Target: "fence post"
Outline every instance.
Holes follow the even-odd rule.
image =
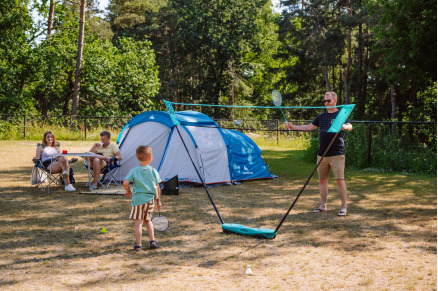
[[[23,130],[24,140],[26,137],[26,115],[25,114],[23,115],[24,121],[23,125],[24,123]]]
[[[276,120],[277,126],[277,145],[279,145],[279,120],[278,119]]]
[[[84,119],[86,120],[84,120],[85,128],[84,127],[85,141],[87,138],[87,119],[85,115]]]
[[[372,166],[371,165],[371,153],[372,141],[372,137],[371,130],[372,124],[370,123],[367,128],[367,137],[368,141],[367,152],[367,159],[368,167]]]

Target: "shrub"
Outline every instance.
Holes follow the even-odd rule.
[[[398,124],[394,132],[390,123],[384,124],[373,124],[369,125],[355,123],[353,131],[345,133],[345,145],[346,165],[360,169],[370,168],[377,169],[383,169],[393,171],[415,173],[425,173],[436,174],[437,168],[436,127],[432,126],[416,124]],[[316,161],[316,154],[319,146],[317,133],[310,139],[310,145],[305,156],[307,161]],[[371,138],[371,147],[369,150],[369,138]],[[370,151],[370,161],[368,161],[368,151]]]
[[[0,120],[0,139],[4,140],[5,139],[14,139],[16,135],[16,126],[6,121],[4,121]]]

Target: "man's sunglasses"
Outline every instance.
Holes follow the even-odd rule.
[[[324,100],[324,103],[329,103],[333,100],[329,99],[328,100]]]

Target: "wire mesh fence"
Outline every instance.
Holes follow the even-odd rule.
[[[346,164],[362,168],[369,168],[388,169],[400,171],[423,172],[436,173],[437,163],[437,122],[360,121],[350,121],[354,126],[354,130],[345,134]],[[120,117],[116,116],[78,116],[74,119],[71,115],[65,116],[18,115],[9,114],[0,116],[0,139],[30,139],[37,140],[41,139],[45,131],[50,130],[55,133],[59,140],[99,140],[99,133],[103,130],[108,130],[116,138],[126,124],[133,117],[129,116]],[[254,119],[215,119],[216,123],[222,128],[240,131],[254,137],[258,137],[270,140],[280,144],[283,140],[309,139],[308,157],[315,158],[318,145],[318,135],[316,131],[310,133],[306,132],[290,132],[285,128],[283,120],[275,119],[266,120]],[[292,124],[308,124],[312,120],[292,120]]]
[[[435,122],[373,122],[369,121],[361,122],[355,121],[355,130],[349,133],[346,139],[346,152],[350,157],[347,156],[347,164],[354,165],[360,168],[370,168],[375,167],[381,169],[389,169],[397,171],[422,172],[436,173],[437,167],[437,127]]]
[[[61,136],[65,140],[88,139],[94,139],[96,134],[100,130],[108,130],[116,134],[120,132],[124,126],[132,117],[106,116],[81,116],[73,117],[70,115],[21,115],[6,114],[1,115],[0,126],[0,139],[39,139],[46,130],[57,131],[57,136]]]

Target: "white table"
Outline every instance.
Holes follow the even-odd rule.
[[[97,155],[94,153],[87,152],[85,153],[67,153],[65,154],[61,153],[50,155],[47,156],[51,158],[51,164],[53,163],[53,159],[56,158],[63,156],[65,157],[72,156],[76,156],[80,157],[85,160],[86,157],[93,157],[100,156],[101,158],[101,155]],[[89,189],[91,192],[91,168],[89,163],[88,165],[88,181]],[[50,191],[50,186],[49,184],[48,191],[49,193]],[[51,168],[50,170],[50,175],[51,173]]]

